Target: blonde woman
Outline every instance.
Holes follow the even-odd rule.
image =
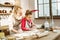
[[[17,6],[15,6],[12,13],[11,14],[8,19],[9,23],[8,22],[9,26],[9,30],[14,32],[17,33],[19,32],[17,31],[20,21],[22,18],[22,8]]]

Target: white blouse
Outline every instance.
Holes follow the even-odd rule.
[[[9,16],[8,20],[9,24],[8,22],[9,28],[9,30],[12,30],[14,25],[17,25],[15,24],[19,22],[16,22],[16,21],[14,17],[13,13]],[[19,20],[23,19],[22,18],[22,16],[18,17],[15,17]]]
[[[1,23],[2,26],[7,25],[9,26],[9,30],[12,30],[14,25],[17,23],[14,17],[14,14],[13,13],[7,19],[2,20],[2,23]],[[22,19],[22,16],[18,17],[15,18],[19,20]],[[3,25],[3,24],[5,24]],[[3,23],[4,22],[4,23]]]

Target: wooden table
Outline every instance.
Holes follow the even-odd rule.
[[[33,40],[60,40],[59,37],[60,39],[60,33],[49,32],[49,36],[48,34],[47,36],[35,39]]]
[[[55,32],[49,31],[49,34],[46,36],[38,38],[33,39],[29,39],[29,38],[23,40],[60,40],[60,32]]]
[[[10,35],[9,29],[8,26],[4,26],[0,27],[0,32],[4,32],[5,36]]]

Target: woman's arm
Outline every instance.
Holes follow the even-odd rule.
[[[18,31],[14,29],[13,29],[10,31],[17,33],[18,33]]]
[[[33,21],[32,19],[31,23],[32,21],[32,27],[35,26],[36,26],[34,22]]]
[[[18,31],[13,28],[14,20],[13,15],[10,15],[8,19],[9,30],[14,32],[17,33]]]
[[[34,22],[32,20],[31,23],[32,21],[32,26],[31,30],[36,29],[36,26]]]
[[[21,22],[21,29],[24,31],[29,31],[31,29],[24,27],[26,26],[26,22],[27,21],[23,20]]]

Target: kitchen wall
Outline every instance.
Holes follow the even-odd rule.
[[[22,9],[23,11],[23,15],[24,15],[26,10],[29,9],[29,0],[20,0]]]
[[[20,6],[21,5],[21,1],[19,0],[13,0],[15,1],[15,5]]]

